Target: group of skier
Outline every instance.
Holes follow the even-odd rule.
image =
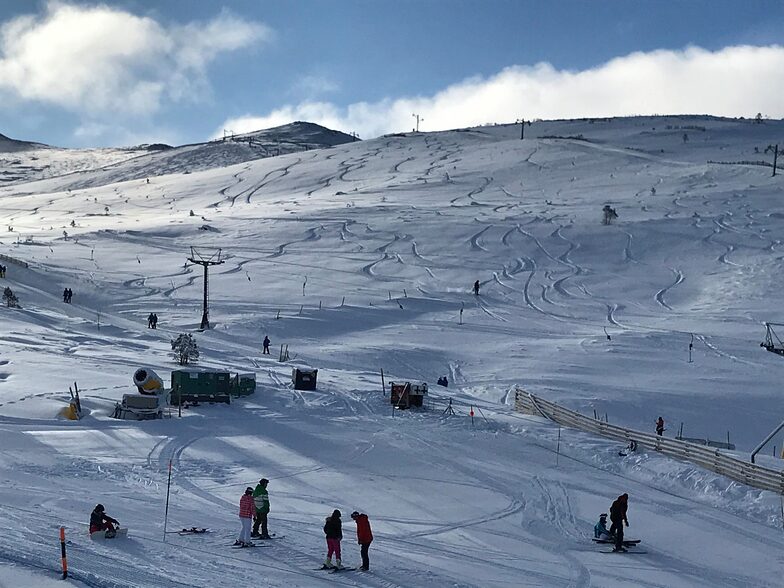
[[[603,512],[600,516],[599,520],[594,527],[594,538],[606,541],[613,541],[615,545],[612,552],[626,552],[624,545],[624,525],[628,527],[627,508],[628,510],[628,494],[624,493],[617,498],[612,504],[610,508],[610,514],[611,526],[609,531],[606,526],[607,514]]]
[[[66,303],[71,303],[73,294],[72,290],[69,288],[65,288],[63,292],[63,302]]]
[[[251,537],[266,540],[272,538],[268,530],[268,514],[270,510],[269,494],[267,488],[269,480],[261,478],[255,488],[247,487],[239,503],[239,516],[241,523],[240,535],[233,545],[240,547],[252,547]],[[331,515],[326,518],[323,530],[326,538],[327,548],[327,556],[323,565],[323,569],[343,569],[341,553],[342,528],[341,511],[336,509]],[[354,510],[351,517],[357,524],[357,537],[360,547],[362,563],[360,569],[365,571],[369,570],[369,549],[373,536],[367,515]],[[331,560],[335,556],[335,563]]]
[[[148,317],[148,328],[155,329],[157,329],[158,318],[156,313],[151,313]]]

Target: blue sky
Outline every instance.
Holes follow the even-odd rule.
[[[779,47],[784,29],[784,3],[777,1],[677,1],[337,0],[228,0],[222,3],[192,0],[134,0],[107,2],[0,0],[0,134],[65,146],[94,146],[156,141],[179,143],[205,140],[227,127],[239,132],[299,119],[311,120],[368,138],[389,131],[411,130],[413,112],[421,111],[423,131],[493,122],[509,122],[520,116],[541,118],[682,112],[753,116],[757,111],[780,118],[784,57]]]

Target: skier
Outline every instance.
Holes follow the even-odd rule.
[[[477,280],[474,282],[473,289],[475,295],[479,295],[480,287],[480,282],[481,281]]]
[[[656,433],[658,436],[662,436],[665,429],[665,424],[663,419],[660,415],[656,422]]]
[[[68,288],[65,288],[63,292],[63,302],[66,303],[68,302]]]
[[[255,508],[255,515],[253,529],[251,537],[256,538],[267,539],[271,538],[268,533],[267,519],[270,508],[269,498],[267,488],[269,481],[265,478],[261,478],[253,492],[253,496]],[[259,526],[261,526],[261,534],[259,534]]]
[[[337,509],[327,518],[323,529],[326,536],[327,547],[328,549],[327,557],[323,566],[325,569],[329,568],[342,569],[341,558],[341,548],[340,543],[342,539],[342,531],[341,512]],[[336,564],[332,565],[332,556],[334,552],[336,559]]]
[[[67,298],[66,302],[69,303],[73,302],[72,301],[73,292],[72,291],[69,287],[67,290]]]
[[[624,493],[617,498],[612,504],[610,508],[610,518],[612,522],[609,534],[614,535],[615,543],[614,552],[626,552],[623,546],[624,524],[628,527],[627,511],[628,505],[628,494]]]
[[[369,570],[369,558],[368,551],[373,538],[371,529],[367,515],[355,511],[351,513],[351,518],[357,523],[357,535],[358,543],[361,547],[361,552],[362,564],[360,568],[361,570],[365,571]]]
[[[250,541],[251,527],[253,516],[255,511],[255,507],[253,497],[253,488],[248,486],[240,500],[240,505],[239,516],[241,523],[241,530],[239,538],[235,541],[234,546],[249,547],[253,545]]]
[[[153,328],[154,318],[154,314],[152,313],[150,313],[148,317],[148,329]]]
[[[607,513],[601,513],[599,520],[594,527],[594,538],[602,540],[613,540],[614,538],[606,526],[607,517]]]
[[[265,335],[265,337],[263,341],[263,354],[270,354],[269,347],[269,346],[271,342],[268,336]]]
[[[152,316],[153,320],[152,321],[152,327],[153,329],[157,329],[157,325],[158,321],[157,313],[153,313]]]
[[[97,504],[91,514],[89,530],[90,534],[104,530],[106,538],[112,538],[116,536],[116,529],[115,525],[119,527],[119,521],[105,514],[105,510],[103,504]]]

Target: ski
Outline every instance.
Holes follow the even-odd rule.
[[[177,532],[177,534],[182,535],[201,534],[211,532],[206,528],[201,528],[193,527],[189,529],[182,528],[182,530]]]
[[[238,549],[250,548],[259,547],[255,544],[251,543],[249,544],[240,545],[234,544],[230,545],[231,548]]]
[[[356,567],[342,567],[340,568],[332,568],[330,572],[331,573],[336,573],[346,571],[353,571],[357,569]]]
[[[649,552],[645,551],[634,550],[632,551],[622,551],[624,552],[611,550],[607,551],[605,550],[600,552],[601,553],[609,553],[630,554],[646,554]]]

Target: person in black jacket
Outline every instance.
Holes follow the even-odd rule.
[[[328,549],[327,558],[324,563],[324,568],[333,568],[342,569],[341,558],[341,548],[340,543],[342,539],[342,531],[341,512],[336,509],[331,516],[327,518],[323,529],[326,536],[327,547]],[[332,556],[334,552],[336,559],[336,564],[332,565]]]
[[[101,530],[106,531],[106,537],[109,538],[114,537],[116,533],[115,525],[119,526],[119,522],[115,519],[107,515],[102,504],[98,504],[91,513],[90,520],[90,526],[89,530],[90,534]]]
[[[621,552],[627,551],[623,548],[624,525],[629,526],[627,517],[628,499],[628,494],[624,493],[613,502],[610,508],[610,517],[612,524],[610,534],[615,536],[615,547],[612,551]]]

